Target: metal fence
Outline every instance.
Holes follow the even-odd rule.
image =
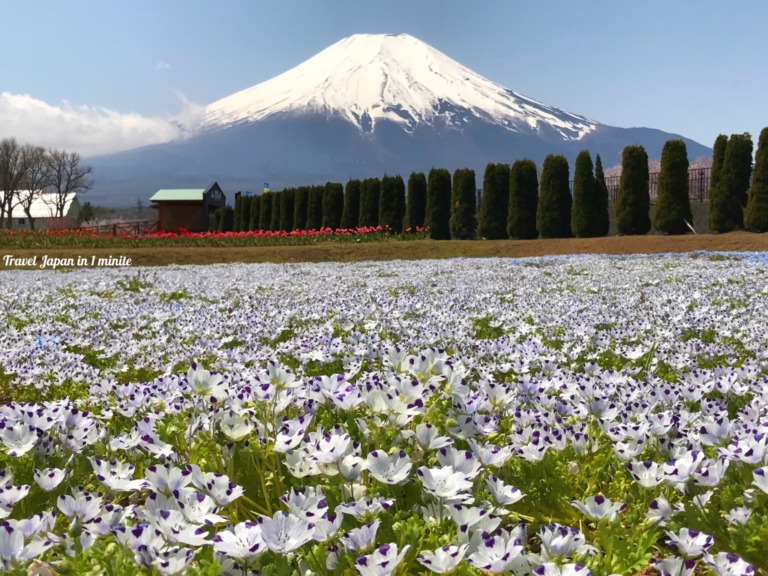
[[[704,168],[695,168],[689,169],[689,197],[691,202],[696,202],[700,203],[708,201],[711,176],[711,168],[708,167]],[[615,203],[617,198],[620,185],[620,176],[606,176],[605,180],[608,189],[608,193],[610,201]],[[653,172],[649,174],[649,192],[651,201],[655,201],[658,191],[658,182],[659,172]]]
[[[116,223],[109,223],[96,226],[82,227],[83,230],[87,230],[101,234],[110,234],[113,236],[123,235],[139,236],[157,231],[158,220],[139,220],[137,221],[128,221]]]

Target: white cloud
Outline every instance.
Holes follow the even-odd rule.
[[[182,103],[182,110],[178,117],[172,118],[145,117],[138,114],[126,114],[104,108],[72,105],[66,101],[59,106],[52,105],[27,95],[2,92],[0,96],[0,138],[15,137],[21,142],[76,151],[85,156],[115,152],[152,144],[168,142],[185,136],[185,126],[192,126],[202,107],[192,104],[182,95],[177,93]]]
[[[172,69],[172,66],[167,62],[163,60],[158,60],[155,65],[155,70],[159,71]]]

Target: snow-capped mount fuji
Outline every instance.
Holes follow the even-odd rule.
[[[185,139],[89,159],[94,169],[95,187],[88,197],[93,202],[110,205],[135,205],[137,194],[146,199],[159,188],[200,187],[215,179],[230,197],[235,190],[258,190],[267,181],[272,189],[400,173],[405,179],[413,171],[427,172],[433,167],[475,169],[479,188],[487,162],[511,163],[520,158],[530,158],[540,164],[547,154],[564,154],[571,163],[582,149],[602,156],[605,167],[620,163],[621,150],[628,144],[643,144],[651,158],[658,158],[665,141],[679,136],[648,128],[616,128],[542,103],[519,94],[485,78],[412,36],[359,34],[343,39],[285,73],[207,105],[194,126],[188,126]],[[712,150],[685,138],[690,159],[710,154]]]
[[[433,125],[437,123],[459,128],[472,117],[517,132],[534,132],[553,130],[565,140],[578,140],[596,129],[597,123],[586,118],[564,112],[513,92],[481,76],[418,39],[408,35],[382,35],[358,34],[341,40],[294,68],[272,79],[217,101],[206,107],[200,126],[204,129],[214,129],[244,122],[253,122],[283,114],[318,114],[343,118],[363,132],[373,132],[379,121],[391,121],[410,133],[419,124]]]

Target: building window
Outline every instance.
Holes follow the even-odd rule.
[[[21,218],[18,220],[18,224],[23,225],[27,224],[26,223],[26,219],[25,218]]]

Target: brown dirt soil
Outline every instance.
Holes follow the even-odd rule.
[[[343,262],[402,259],[406,260],[460,257],[530,257],[546,255],[583,254],[617,254],[707,251],[768,251],[768,235],[744,232],[713,235],[708,234],[677,236],[650,235],[646,236],[610,236],[602,238],[480,241],[433,241],[429,240],[376,242],[356,244],[352,243],[322,243],[298,246],[208,247],[177,247],[173,246],[138,248],[52,248],[28,249],[0,248],[0,269],[3,255],[11,253],[14,257],[25,258],[37,255],[39,261],[43,255],[53,258],[104,258],[109,256],[130,258],[132,266],[149,266],[173,264],[202,264],[236,262],[272,262],[276,263],[338,261]]]

